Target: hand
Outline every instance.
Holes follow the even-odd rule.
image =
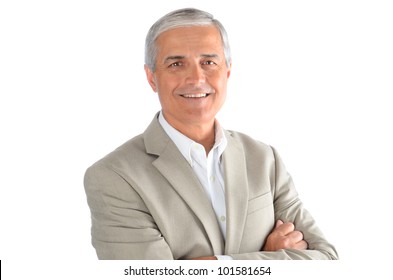
[[[282,249],[295,249],[304,250],[308,248],[308,244],[303,238],[303,234],[299,231],[295,230],[294,224],[289,222],[285,223],[279,219],[276,223],[275,227],[271,233],[270,233],[264,246],[262,249],[264,251],[276,251]]]

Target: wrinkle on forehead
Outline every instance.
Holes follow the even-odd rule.
[[[191,27],[180,27],[163,32],[157,39],[158,53],[158,61],[164,62],[168,58],[185,58],[191,55],[199,57],[220,57],[224,58],[224,52],[221,37],[218,29],[214,26],[193,26]]]

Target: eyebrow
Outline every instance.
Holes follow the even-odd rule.
[[[202,54],[201,57],[208,58],[219,58],[219,55],[215,54]]]
[[[165,63],[171,60],[180,60],[185,58],[185,56],[177,55],[173,56],[169,56],[165,58],[164,63]]]
[[[186,57],[187,56],[179,55],[175,55],[173,56],[169,56],[165,58],[164,63],[167,63],[168,61],[177,60],[185,59]],[[200,57],[207,58],[219,58],[219,55],[215,54],[201,54]]]

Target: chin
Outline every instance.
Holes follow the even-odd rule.
[[[217,114],[213,112],[209,112],[199,111],[197,112],[193,111],[195,112],[191,112],[188,114],[190,121],[191,121],[195,123],[200,122],[207,122],[214,121],[216,115]]]

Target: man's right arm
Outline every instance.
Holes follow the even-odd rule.
[[[114,171],[99,164],[95,164],[86,171],[84,182],[88,203],[91,211],[92,227],[91,231],[92,237],[92,243],[96,250],[97,255],[99,259],[173,259],[172,252],[162,236],[147,208],[141,198],[129,184],[118,174]]]

